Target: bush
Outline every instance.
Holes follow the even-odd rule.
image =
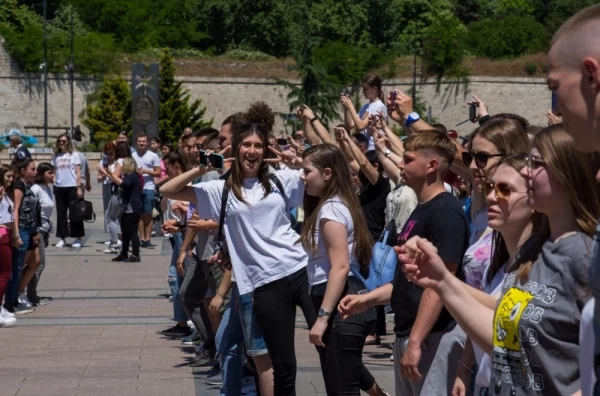
[[[424,59],[425,59],[428,73],[433,73],[439,76],[443,76],[446,72],[458,69],[464,57],[467,33],[466,28],[455,16],[450,15],[442,19],[437,19],[431,25],[427,27],[423,33]]]
[[[242,49],[234,49],[227,52],[221,56],[222,58],[238,60],[264,61],[275,60],[275,57],[259,51],[255,51]]]
[[[531,16],[510,15],[498,20],[490,19],[485,19],[469,24],[468,41],[469,46],[476,55],[492,58],[498,58],[515,57],[528,53],[532,53],[545,50],[547,47],[549,37],[547,32],[541,24],[537,22],[535,18]]]
[[[537,64],[532,62],[527,62],[524,68],[526,73],[531,76],[535,75],[537,72]]]
[[[209,59],[210,57],[201,51],[195,49],[191,49],[171,49],[171,52],[174,58],[183,59]],[[162,56],[164,49],[162,48],[149,48],[137,53],[132,56],[133,59],[140,59],[140,60],[149,58],[158,59]]]

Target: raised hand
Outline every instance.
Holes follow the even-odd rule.
[[[347,109],[353,108],[354,105],[353,104],[351,98],[347,95],[342,95],[341,98],[341,102],[343,106]]]
[[[348,141],[349,137],[348,133],[345,128],[339,127],[335,127],[334,130],[337,142],[344,142]]]
[[[295,153],[289,150],[280,151],[270,146],[267,148],[276,155],[276,158],[265,158],[264,161],[270,163],[282,163],[291,168],[298,168],[296,169],[302,168],[303,164],[302,158],[297,156]]]
[[[473,99],[472,101],[468,101],[467,104],[470,105],[475,104],[478,108],[477,116],[475,120],[472,120],[473,123],[478,122],[480,118],[484,116],[489,115],[488,107],[484,102],[480,100],[477,96],[473,95]]]
[[[388,149],[388,141],[389,143],[388,137],[377,134],[374,138],[375,142],[375,146],[382,152],[385,152],[386,149]]]
[[[313,119],[315,117],[315,113],[306,105],[303,105],[301,109],[302,109],[303,116],[307,118],[309,120]]]
[[[548,120],[548,125],[554,125],[562,122],[562,117],[561,117],[557,115],[551,110],[546,113],[546,116]]]

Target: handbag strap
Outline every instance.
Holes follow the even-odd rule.
[[[395,225],[395,220],[393,219],[391,219],[386,225],[378,241],[378,242],[382,242],[382,243],[388,239],[392,224],[393,225]]]

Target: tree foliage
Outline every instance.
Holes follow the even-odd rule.
[[[99,144],[116,139],[119,131],[131,131],[131,92],[129,84],[121,77],[114,78],[105,78],[101,88],[95,97],[95,101],[87,106],[82,123],[90,130],[92,142]]]
[[[182,83],[175,80],[175,68],[170,50],[165,49],[160,60],[159,83],[159,96],[160,100],[159,117],[159,135],[162,140],[173,142],[178,140],[181,134],[186,127],[190,127],[195,130],[205,127],[211,127],[213,120],[211,119],[208,123],[203,120],[206,108],[201,108],[201,100],[195,100],[192,102],[188,90],[183,87]]]

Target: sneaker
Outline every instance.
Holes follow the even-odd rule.
[[[214,358],[211,358],[208,351],[204,350],[203,350],[201,354],[195,357],[188,365],[190,367],[205,367],[212,366],[215,362]]]
[[[220,387],[223,385],[223,381],[221,373],[218,374],[213,376],[212,376],[206,379],[205,382],[207,385],[215,387]]]
[[[9,327],[11,327],[15,325],[17,321],[17,319],[13,317],[8,317],[0,316],[0,328]]]
[[[111,246],[104,250],[103,249],[103,253],[108,254],[117,254],[121,251],[120,250],[117,245],[113,245],[115,246]]]
[[[32,308],[33,306],[33,305],[29,300],[26,294],[24,293],[18,296],[18,303],[26,308]]]
[[[72,245],[71,247],[74,248],[81,248],[82,246],[82,241],[80,239],[76,239]]]
[[[184,327],[176,325],[168,329],[162,331],[158,331],[157,334],[158,334],[170,337],[178,337],[182,338],[190,336],[192,332],[189,327]]]
[[[111,245],[112,243],[112,241],[110,240],[108,241],[107,241],[103,244],[107,245]]]
[[[58,248],[62,248],[64,247],[66,243],[64,239],[60,239],[62,240],[58,240],[60,241],[56,243],[55,247]]]
[[[187,321],[187,326],[190,327],[194,327],[194,323],[190,320]]]
[[[41,297],[32,305],[35,307],[39,306],[43,306],[48,305],[51,300],[47,298],[43,297]]]
[[[3,307],[0,307],[0,316],[6,318],[15,318],[15,314],[9,311]]]
[[[144,241],[144,243],[139,245],[141,246],[140,247],[148,249],[154,249],[155,245],[151,244],[151,242],[149,241]]]
[[[30,313],[34,312],[34,311],[33,307],[27,307],[21,304],[17,304],[14,308],[14,314],[17,315],[21,315]]]
[[[169,296],[168,300],[171,304],[173,301],[173,296],[171,296],[173,295]]]
[[[129,258],[120,254],[119,255],[111,260],[113,262],[122,262]]]
[[[137,262],[141,262],[141,261],[140,257],[131,256],[128,258],[126,258],[122,261],[125,262],[130,263]]]
[[[195,330],[194,330],[191,335],[188,336],[181,339],[181,344],[186,345],[195,345],[197,344],[195,343],[200,341],[200,334]]]

